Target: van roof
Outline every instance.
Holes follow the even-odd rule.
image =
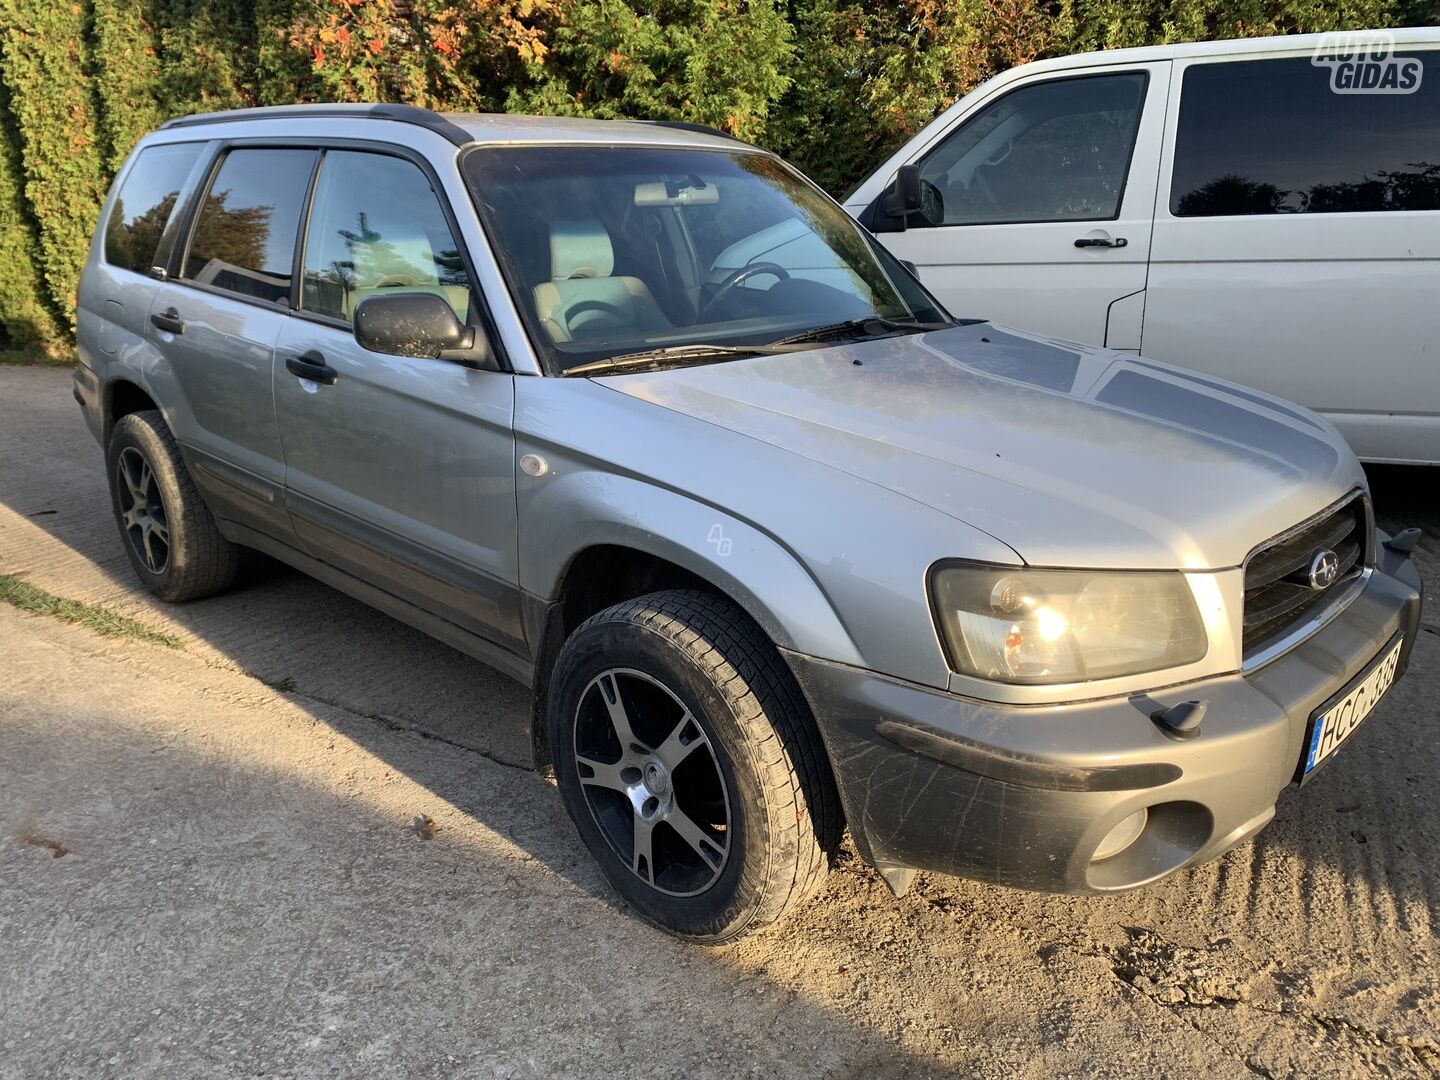
[[[564,143],[709,145],[735,148],[741,141],[717,129],[676,121],[604,120],[491,113],[442,113],[410,105],[383,103],[340,103],[273,106],[206,113],[174,118],[161,125],[161,131],[216,125],[244,125],[272,121],[366,119],[410,124],[433,131],[457,146],[475,143]]]
[[[1052,58],[1021,65],[1026,72],[1073,68],[1079,66],[1145,63],[1200,57],[1226,57],[1247,58],[1279,53],[1312,52],[1322,44],[1333,43],[1345,36],[1345,31],[1327,34],[1283,35],[1198,42],[1097,51]],[[1366,30],[1350,32],[1352,36],[1385,35],[1398,46],[1440,45],[1440,26],[1387,30]]]

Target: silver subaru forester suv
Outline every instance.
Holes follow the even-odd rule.
[[[185,117],[144,138],[115,181],[80,287],[77,398],[103,448],[121,539],[139,576],[159,597],[182,602],[227,588],[243,546],[282,560],[488,662],[532,688],[536,765],[550,767],[579,834],[616,890],[641,916],[692,941],[725,942],[773,921],[819,887],[843,830],[898,894],[922,868],[1028,889],[1107,894],[1150,883],[1247,840],[1272,818],[1277,797],[1330,760],[1405,666],[1420,614],[1412,536],[1376,532],[1363,471],[1332,427],[1295,405],[1183,370],[951,315],[835,203],[771,153],[690,125],[435,114],[404,106],[307,106]]]

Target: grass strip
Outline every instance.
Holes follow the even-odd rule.
[[[0,600],[33,614],[49,616],[86,627],[103,636],[143,641],[176,649],[184,649],[182,638],[152,628],[139,621],[116,613],[102,607],[58,596],[26,582],[16,575],[0,573]]]

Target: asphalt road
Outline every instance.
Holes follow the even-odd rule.
[[[1440,1071],[1440,747],[1440,618],[1431,602],[1410,671],[1331,768],[1282,802],[1277,819],[1255,842],[1140,893],[1100,900],[1028,895],[930,875],[899,902],[851,855],[844,855],[820,898],[777,929],[723,950],[687,948],[629,919],[587,861],[549,783],[525,769],[525,698],[518,688],[461,655],[298,574],[258,559],[228,595],[171,608],[138,593],[110,521],[99,451],[84,430],[62,369],[0,367],[0,569],[61,595],[104,605],[183,638],[184,650],[114,639],[0,604],[0,1077],[135,1075],[649,1076],[824,1075],[1431,1075]],[[1418,557],[1433,597],[1440,582],[1440,473],[1390,469],[1375,476],[1382,521],[1427,527]],[[423,813],[439,827],[428,841],[410,826]]]

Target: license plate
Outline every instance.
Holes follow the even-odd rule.
[[[1331,756],[1341,744],[1353,734],[1393,683],[1403,638],[1397,638],[1390,648],[1369,666],[1354,684],[1316,713],[1312,718],[1301,775],[1302,781]]]

